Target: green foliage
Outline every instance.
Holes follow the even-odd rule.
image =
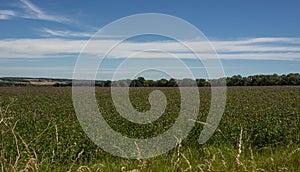
[[[275,74],[271,75],[256,75],[245,77],[240,76],[242,75],[235,75],[231,77],[215,79],[205,80],[207,79],[196,79],[196,83],[198,87],[207,87],[212,85],[217,86],[223,86],[224,80],[226,80],[227,86],[265,86],[288,85],[300,85],[300,74],[296,73],[291,73],[287,75],[279,75]],[[95,81],[95,87],[109,87],[113,86],[118,87],[171,87],[185,86],[187,87],[191,86],[195,86],[194,81],[188,78],[180,79],[176,79],[172,78],[168,80],[167,79],[153,80],[147,80],[141,76],[136,79],[130,80],[130,79],[114,81],[106,80],[108,81]],[[58,87],[72,86],[72,80],[68,79],[58,79],[36,78],[37,79],[29,78],[0,78],[0,86],[33,86],[28,80],[33,80],[37,82],[54,82],[53,86]],[[84,81],[76,81],[76,85],[79,86],[85,85],[94,82],[88,81],[82,80]]]
[[[279,75],[275,74],[271,75],[256,75],[245,77],[240,76],[242,75],[235,75],[231,77],[216,79],[212,79],[208,80],[204,79],[196,79],[196,83],[198,87],[207,87],[212,85],[217,86],[222,86],[224,82],[222,81],[226,80],[226,85],[229,86],[266,86],[289,85],[300,85],[300,75],[297,73],[292,73],[287,75]],[[188,78],[180,79],[176,79],[172,78],[168,80],[162,79],[155,81],[151,80],[147,80],[142,77],[138,77],[140,78],[132,80],[127,79],[127,80],[114,81],[113,86],[117,86],[121,87],[125,86],[136,87],[178,87],[178,85],[183,86],[194,86],[194,80]]]
[[[154,158],[143,160],[130,160],[113,156],[97,147],[84,133],[77,119],[73,108],[71,96],[71,88],[43,87],[0,87],[0,126],[1,130],[0,141],[0,165],[1,171],[78,171],[82,170],[89,171],[127,171],[136,169],[140,171],[284,171],[299,171],[300,157],[300,87],[285,86],[287,87],[229,87],[226,108],[220,125],[209,141],[203,145],[199,145],[197,141],[209,110],[211,93],[209,88],[199,88],[201,106],[195,126],[187,138],[177,147],[165,154]],[[158,135],[170,128],[174,123],[180,110],[180,93],[178,88],[160,88],[158,88],[165,93],[168,103],[166,110],[158,120],[146,125],[140,125],[129,122],[120,116],[113,105],[109,88],[96,88],[96,97],[98,101],[99,110],[112,128],[129,137],[140,138],[146,138]],[[134,107],[140,111],[146,111],[150,109],[148,98],[149,94],[157,88],[130,88],[130,99]],[[241,151],[240,158],[237,158],[239,148]],[[285,76],[291,78],[295,76]]]

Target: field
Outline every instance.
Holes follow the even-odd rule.
[[[0,87],[0,125],[1,129],[0,144],[0,161],[1,171],[127,171],[300,171],[300,87],[294,86],[270,86],[266,87],[228,87],[226,108],[219,127],[209,141],[202,145],[197,142],[208,112],[210,103],[210,88],[199,88],[201,106],[195,126],[186,139],[181,142],[178,146],[169,152],[154,158],[147,159],[131,160],[113,156],[97,147],[86,135],[80,126],[73,108],[71,88],[67,87],[60,88],[50,87]],[[139,111],[145,111],[151,107],[148,101],[148,94],[155,89],[159,89],[167,95],[168,105],[166,111],[158,120],[148,125],[138,125],[125,120],[119,116],[111,101],[109,88],[97,88],[96,93],[99,109],[112,128],[129,137],[140,138],[146,138],[158,135],[170,128],[176,119],[180,108],[180,95],[177,88],[131,88],[130,97],[133,104]]]

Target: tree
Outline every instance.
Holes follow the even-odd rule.
[[[228,86],[244,86],[246,82],[245,83],[246,79],[247,78],[244,78],[240,75],[235,75],[231,77],[227,77],[226,81]]]
[[[167,84],[169,87],[177,87],[178,85],[177,86],[177,81],[173,78],[169,79],[169,80]]]
[[[296,85],[300,84],[300,75],[298,74],[291,73],[287,75],[288,85]]]
[[[113,83],[109,80],[108,80],[104,82],[104,86],[107,87],[111,87],[111,83]]]
[[[161,79],[157,81],[157,86],[160,87],[166,87],[168,82],[169,81],[165,79]]]
[[[138,77],[137,82],[138,80],[139,86],[143,87],[144,86],[146,85],[144,85],[145,81],[144,77]]]
[[[210,85],[209,82],[208,82],[204,79],[196,79],[196,82],[198,87],[209,86]]]

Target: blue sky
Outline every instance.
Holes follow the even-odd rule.
[[[300,72],[300,1],[279,1],[269,0],[261,1],[257,0],[249,1],[175,1],[160,1],[156,0],[148,1],[141,0],[123,1],[98,1],[86,2],[74,0],[75,1],[0,0],[0,76],[54,77],[59,78],[72,78],[74,65],[81,49],[94,33],[102,27],[120,18],[141,13],[162,13],[182,18],[200,29],[212,43],[220,57],[227,77],[237,74],[245,75],[262,74]],[[146,36],[141,38],[129,40],[125,43],[126,51],[134,51],[148,47],[156,47],[165,46],[167,50],[177,55],[190,67],[195,77],[207,77],[203,65],[190,58],[189,54],[176,51],[179,47],[172,44],[172,40],[154,36]],[[117,52],[101,66],[103,70],[97,75],[97,79],[110,79],[113,72],[122,61],[119,51]],[[165,59],[165,55],[158,53],[150,53],[138,58],[154,58],[152,65],[158,64]],[[102,43],[117,38],[112,36],[98,39]],[[161,77],[155,74],[154,79]]]

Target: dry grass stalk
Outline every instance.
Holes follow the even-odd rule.
[[[81,152],[79,152],[77,156],[71,165],[68,171],[69,172],[71,172],[73,167],[78,159],[81,158],[82,155],[84,151],[83,149]]]
[[[26,168],[20,171],[21,172],[26,172],[33,171],[37,172],[38,170],[36,160],[35,158],[30,158],[27,163],[25,167]]]
[[[238,144],[238,146],[236,158],[237,163],[239,166],[242,165],[241,160],[240,162],[240,158],[242,151],[242,137],[243,129],[241,126],[240,132]]]
[[[173,166],[172,171],[177,171],[175,170],[177,165],[178,166],[179,166],[180,158],[181,157],[180,154],[180,149],[182,145],[181,144],[181,138],[177,138],[174,134],[174,137],[177,141],[178,146],[177,147],[177,159],[174,163],[172,159]]]
[[[50,121],[47,126],[46,129],[43,130],[39,135],[29,142],[29,145],[35,141],[43,135],[50,127],[51,121]]]
[[[298,151],[300,151],[300,148],[298,148],[296,149],[289,154],[288,157],[290,157]]]
[[[242,151],[242,147],[243,141],[242,143],[243,135],[243,130],[242,126],[241,126],[238,144],[237,155],[236,154],[236,159],[238,166],[242,166],[243,167],[246,172],[247,170],[245,166],[241,161],[240,159]]]
[[[77,172],[82,172],[87,171],[91,172],[90,168],[87,166],[80,166],[77,170]]]
[[[188,165],[189,167],[183,171],[189,171],[187,170],[192,171],[192,167],[190,163],[190,162],[182,152],[181,155]]]
[[[17,120],[14,125],[12,129],[12,133],[14,137],[16,145],[17,154],[19,154],[17,156],[14,164],[13,167],[14,171],[16,169],[21,155],[20,152],[18,143],[18,139],[15,132],[15,128],[19,120]]]

